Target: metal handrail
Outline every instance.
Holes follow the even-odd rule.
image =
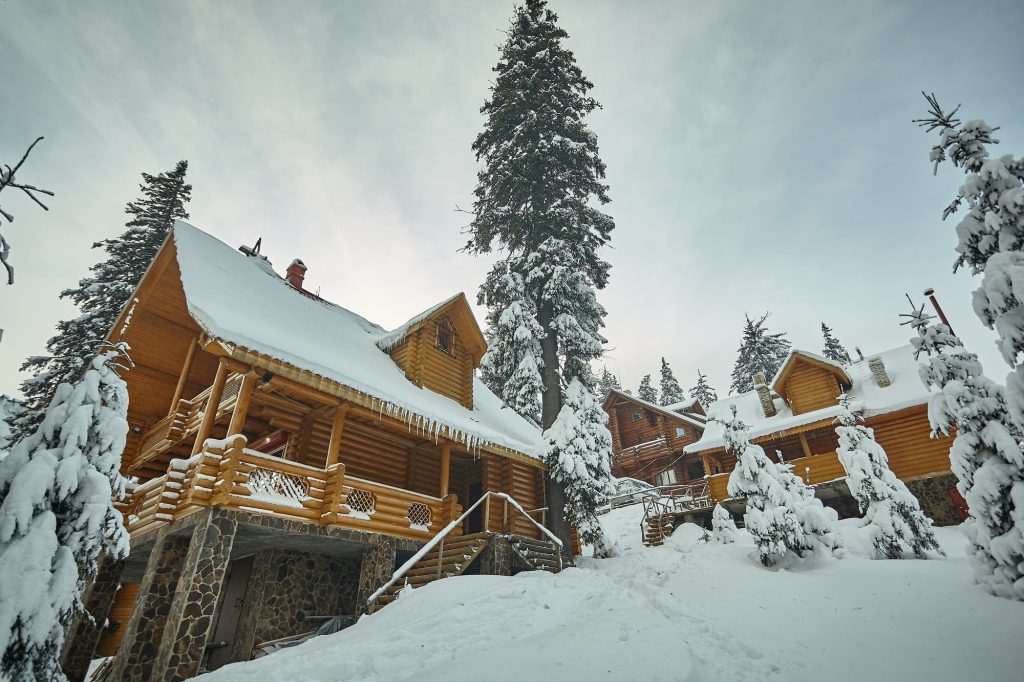
[[[373,593],[367,600],[367,605],[371,605],[410,570],[437,545],[442,542],[442,553],[443,551],[443,540],[451,531],[460,526],[464,519],[482,503],[493,496],[503,498],[521,513],[555,543],[561,549],[563,545],[562,541],[549,530],[532,519],[517,501],[505,493],[500,492],[488,491],[475,502],[458,517],[441,530],[395,572],[390,579]],[[439,574],[442,556],[438,556]],[[561,559],[561,551],[558,555]]]

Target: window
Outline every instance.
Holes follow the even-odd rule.
[[[682,437],[686,435],[686,431],[684,427],[676,427],[675,430],[675,436],[678,437]]]
[[[641,421],[642,417],[642,413],[638,411],[633,413],[632,418],[633,422]]]
[[[437,323],[436,344],[435,344],[438,349],[454,357],[455,353],[456,338],[455,333],[447,317]]]
[[[676,473],[674,469],[669,469],[656,474],[656,483],[658,486],[671,485],[676,483]]]
[[[657,426],[658,420],[657,416],[653,413],[648,413],[648,422],[650,426]]]

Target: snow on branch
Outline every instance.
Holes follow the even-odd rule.
[[[37,194],[43,194],[49,196],[54,196],[54,192],[28,184],[16,181],[16,173],[20,169],[37,143],[45,138],[41,136],[31,143],[19,161],[12,167],[5,164],[0,167],[0,191],[9,187],[21,190],[37,204],[45,210],[49,210],[47,206],[40,200]],[[14,268],[8,261],[11,246],[0,232],[0,261],[7,270],[8,278],[8,285],[12,285],[14,281]],[[0,215],[12,224],[15,217],[0,206]]]

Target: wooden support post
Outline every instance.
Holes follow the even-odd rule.
[[[442,537],[439,543],[438,554],[438,571],[437,576],[439,580],[442,576],[443,555],[444,547],[444,537]]]
[[[242,433],[250,402],[255,388],[256,376],[255,372],[248,372],[243,376],[229,424],[227,434],[229,436]]]
[[[703,464],[705,472],[705,476],[711,476],[713,473],[709,456],[706,454],[702,455]]]
[[[343,405],[336,408],[326,459],[325,468],[329,468],[339,461],[341,443],[346,417],[349,410],[349,405]]]
[[[490,515],[491,499],[488,495],[483,504],[483,528],[484,532],[490,532]]]
[[[181,373],[169,408],[168,415],[174,414],[177,410],[178,403],[182,397],[193,362],[195,353],[198,346],[198,337],[195,337],[190,344],[187,353]]]
[[[209,437],[216,418],[224,388],[228,371],[227,363],[221,361],[218,367],[204,411],[203,417],[196,435],[196,439],[192,451],[192,455],[198,454],[202,449],[204,441]]]
[[[811,457],[812,453],[808,442],[804,433],[799,433],[798,435],[805,457]]]
[[[445,497],[449,494],[450,471],[450,461],[451,447],[449,443],[444,443],[441,447],[440,478],[440,490],[439,497]]]
[[[502,533],[508,533],[509,531],[508,523],[509,517],[509,502],[507,497],[503,499],[504,504],[503,506]]]

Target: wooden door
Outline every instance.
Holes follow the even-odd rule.
[[[465,534],[471,534],[483,531],[483,503],[469,514],[466,520]],[[466,508],[469,507],[480,499],[483,493],[483,485],[481,481],[477,481],[467,485]]]
[[[250,556],[231,562],[229,569],[221,609],[213,639],[207,664],[207,670],[214,670],[231,662],[231,653],[245,599],[254,557]]]

